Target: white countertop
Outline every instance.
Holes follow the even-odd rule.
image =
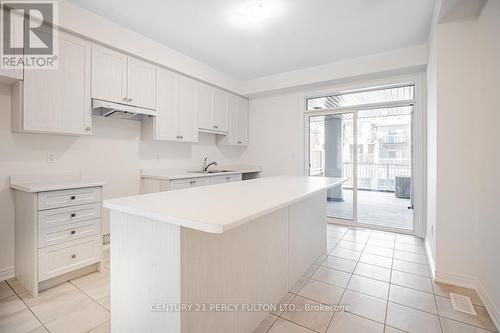
[[[261,172],[261,167],[257,166],[216,166],[209,168],[215,170],[230,170],[229,172],[211,173],[204,173],[190,172],[186,170],[179,170],[157,169],[147,169],[141,170],[141,177],[143,178],[168,180],[183,179],[206,177],[224,175],[239,174],[246,173]],[[195,169],[193,167],[193,172]]]
[[[79,188],[98,187],[106,185],[104,181],[83,179],[79,174],[71,173],[63,173],[61,174],[29,175],[11,176],[10,188],[21,191],[32,193]]]
[[[335,187],[347,180],[339,178],[279,176],[200,187],[113,199],[104,201],[104,207],[114,210],[130,214],[211,233],[222,233],[271,212],[290,205],[310,196],[319,191]]]

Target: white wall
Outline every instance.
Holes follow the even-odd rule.
[[[429,43],[429,57],[427,73],[428,97],[428,169],[427,226],[435,225],[435,239],[427,230],[427,237],[436,266],[436,280],[477,289],[496,324],[500,325],[500,269],[498,262],[500,227],[500,212],[497,205],[500,194],[500,151],[498,144],[498,125],[500,121],[500,107],[498,103],[498,89],[500,81],[500,0],[489,0],[478,17],[436,24],[432,30]]]
[[[480,144],[478,138],[481,130],[478,126],[482,111],[478,108],[478,89],[476,31],[476,20],[465,20],[438,25],[437,36],[437,112],[436,119],[437,131],[436,215],[437,223],[436,238],[436,275],[452,276],[458,280],[473,281],[475,276],[476,241],[475,230],[478,217],[478,201],[480,166],[478,149]]]
[[[93,135],[88,137],[80,137],[11,133],[10,128],[10,108],[11,90],[9,86],[0,85],[0,231],[0,275],[4,270],[12,268],[14,261],[14,210],[13,194],[9,187],[9,176],[15,174],[49,173],[64,171],[82,172],[84,176],[106,181],[104,189],[104,198],[139,194],[140,168],[200,168],[204,156],[223,164],[236,164],[244,148],[215,145],[215,135],[200,133],[200,144],[191,144],[160,142],[144,142],[140,140],[140,122],[93,117]],[[47,152],[54,152],[56,156],[56,163],[47,163]],[[109,231],[108,212],[104,214],[104,232]],[[159,153],[161,160],[156,160]]]
[[[500,107],[499,100],[500,74],[500,0],[489,0],[483,10],[478,22],[478,29],[480,76],[480,107],[483,112],[479,119],[481,129],[480,138],[481,142],[480,175],[480,187],[479,192],[481,196],[479,202],[478,230],[477,281],[479,291],[490,299],[490,313],[495,312],[497,324],[500,324],[500,268],[498,256],[500,252],[500,211],[499,207],[500,189],[500,150],[499,141]]]

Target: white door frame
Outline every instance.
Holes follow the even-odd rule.
[[[401,106],[412,104],[414,108],[413,111],[413,126],[412,130],[413,138],[413,145],[412,168],[414,199],[414,205],[413,214],[414,216],[413,231],[389,228],[381,226],[362,224],[371,228],[390,231],[413,234],[420,237],[425,236],[425,226],[424,222],[425,206],[425,152],[425,126],[424,128],[425,112],[424,73],[412,75],[390,78],[355,84],[322,91],[318,91],[302,96],[303,109],[304,153],[304,175],[309,175],[309,116],[327,114],[353,112],[354,118],[353,131],[354,139],[354,143],[357,144],[357,110],[376,108]],[[319,97],[329,95],[341,94],[351,90],[361,90],[365,91],[390,87],[405,86],[408,85],[415,85],[415,93],[414,100],[407,100],[403,102],[380,103],[367,105],[360,105],[353,107],[315,110],[307,111],[307,98]],[[361,226],[356,222],[356,205],[352,205],[354,206],[353,216],[354,220],[350,222],[346,219],[346,224]],[[357,173],[353,171],[353,189],[357,188]],[[354,162],[356,166],[357,158],[357,154],[353,154]],[[356,189],[353,193],[353,200],[356,200]]]

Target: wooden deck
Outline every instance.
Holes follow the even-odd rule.
[[[409,230],[413,230],[413,211],[409,209],[410,203],[409,199],[396,198],[394,193],[387,192],[365,191],[358,191],[358,222],[363,224],[369,224],[400,229]],[[353,211],[353,207],[352,190],[344,189],[344,202],[335,202],[329,201],[327,207],[329,217],[348,219],[352,219]]]

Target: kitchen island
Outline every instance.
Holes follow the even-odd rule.
[[[343,183],[344,179],[335,178],[282,176],[266,178],[122,198],[104,201],[104,206],[111,210],[111,264],[113,268],[111,276],[111,315],[113,332],[218,332],[252,332],[265,317],[268,311],[255,311],[256,306],[267,304],[277,304],[314,261],[326,248],[326,200],[327,190]]]

